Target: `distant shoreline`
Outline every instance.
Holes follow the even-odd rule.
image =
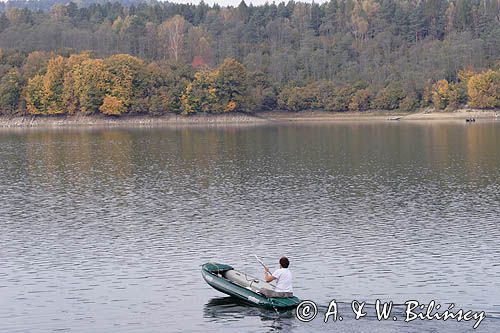
[[[110,117],[101,115],[89,116],[18,116],[14,117],[0,116],[0,128],[64,127],[92,127],[96,126],[113,127],[127,126],[154,127],[190,125],[215,125],[219,126],[232,125],[256,125],[292,122],[296,123],[307,122],[344,122],[348,121],[361,122],[373,122],[398,121],[402,122],[415,121],[463,121],[467,118],[473,118],[477,120],[500,120],[500,110],[459,109],[451,112],[423,110],[416,112],[382,111],[352,112],[338,112],[310,111],[296,112],[276,111],[264,112],[253,114],[234,113],[222,114],[199,114],[187,116],[172,114],[157,117],[145,116],[132,116]]]
[[[326,122],[331,121],[335,122],[348,121],[405,121],[465,121],[466,118],[470,118],[486,120],[500,119],[500,109],[487,110],[473,109],[460,109],[453,111],[434,111],[430,109],[412,112],[392,111],[377,111],[355,112],[326,112],[322,111],[290,112],[278,112],[278,111],[259,113],[260,116],[268,120],[281,121],[294,121],[298,122],[307,121],[311,121]]]

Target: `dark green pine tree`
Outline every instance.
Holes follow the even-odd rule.
[[[319,31],[323,15],[323,13],[319,5],[318,4],[313,2],[311,5],[310,18],[310,29],[314,30],[314,35],[317,36],[319,35]]]
[[[409,24],[408,35],[404,37],[408,42],[412,41],[416,43],[420,40],[425,38],[427,35],[427,31],[428,31],[422,3],[418,3],[412,11],[411,9],[408,19]]]

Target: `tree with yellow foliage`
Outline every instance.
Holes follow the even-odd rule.
[[[80,64],[85,61],[91,59],[91,54],[88,52],[84,52],[79,54],[73,54],[66,60],[66,64],[67,70],[65,74],[64,81],[62,97],[62,101],[65,108],[68,114],[75,114],[79,111],[80,107],[79,102],[79,95],[76,90],[75,83],[75,76],[77,75]]]
[[[119,99],[125,108],[128,109],[134,100],[143,97],[142,90],[145,88],[141,86],[145,83],[147,79],[145,76],[143,60],[126,54],[116,54],[103,60],[110,75],[111,85],[110,95],[114,96]]]
[[[219,105],[216,109],[225,112],[238,111],[242,111],[246,109],[245,106],[247,96],[247,75],[245,67],[240,63],[234,59],[228,58],[219,66],[215,73],[215,82]]]
[[[203,70],[196,73],[193,81],[188,84],[181,98],[183,110],[187,114],[199,112],[212,113],[218,113],[223,111],[218,102],[217,88],[215,84],[216,81],[217,71]]]
[[[47,110],[44,102],[45,100],[44,77],[41,75],[36,75],[29,80],[25,90],[24,95],[26,103],[26,110],[29,114],[34,115],[42,115],[47,114]]]
[[[247,76],[246,71],[243,65],[233,59],[227,59],[215,70],[202,70],[196,73],[192,82],[188,84],[181,98],[184,112],[188,114],[197,112],[220,113],[247,110]]]
[[[432,100],[433,104],[436,109],[444,109],[448,105],[450,88],[449,84],[447,80],[443,79],[438,81],[433,85],[432,94]]]
[[[127,111],[127,109],[123,103],[120,99],[114,96],[106,95],[104,98],[103,103],[99,108],[100,112],[106,115],[111,116],[119,116]]]
[[[75,91],[79,101],[80,108],[80,112],[87,115],[96,113],[103,102],[105,95],[110,93],[112,89],[112,78],[106,67],[104,61],[100,59],[89,59],[84,61],[80,64],[73,68]]]
[[[68,113],[63,103],[63,93],[65,73],[66,68],[65,59],[61,56],[57,56],[57,57],[50,59],[47,66],[47,70],[44,76],[44,91],[43,102],[47,111],[47,113],[51,115]]]
[[[491,108],[500,107],[500,71],[488,70],[488,71],[471,76],[467,83],[467,92],[470,106],[481,108]]]

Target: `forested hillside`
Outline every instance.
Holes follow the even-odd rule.
[[[59,4],[63,5],[67,5],[70,1],[66,0],[9,0],[4,2],[0,2],[0,12],[3,12],[13,8],[23,9],[25,8],[34,11],[50,11],[54,5]],[[73,1],[79,8],[88,7],[92,5],[99,4],[106,4],[109,0],[75,0]],[[145,3],[154,4],[158,1],[151,0],[120,0],[119,3],[125,6],[139,5]]]
[[[259,111],[278,108],[293,111],[312,109],[336,111],[376,109],[410,109],[430,105],[442,109],[466,103],[478,107],[500,107],[500,2],[496,0],[334,0],[321,4],[293,2],[248,7],[243,1],[236,7],[222,8],[218,6],[154,3],[55,4],[47,11],[15,7],[46,9],[43,0],[33,3],[20,1],[4,4],[0,20],[0,112],[7,114],[103,113],[108,114],[134,113]]]

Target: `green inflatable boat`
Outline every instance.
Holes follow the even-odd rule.
[[[225,264],[211,263],[202,264],[202,275],[205,281],[213,288],[221,292],[236,298],[250,305],[271,309],[280,310],[295,308],[301,301],[298,297],[294,297],[292,293],[284,293],[274,291],[274,286],[266,282],[250,276],[234,269],[230,266]]]

